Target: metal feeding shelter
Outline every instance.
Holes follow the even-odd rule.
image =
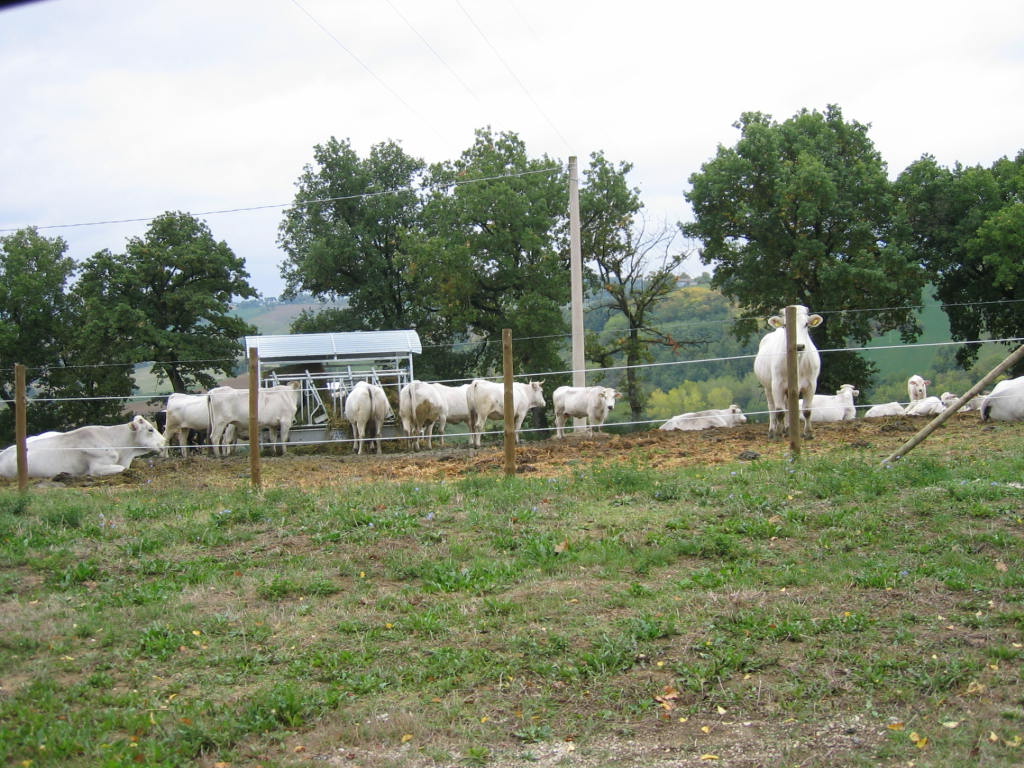
[[[316,440],[331,436],[340,430],[344,398],[357,382],[363,380],[383,387],[397,413],[398,394],[401,387],[413,380],[413,354],[422,354],[422,346],[416,330],[390,330],[251,336],[245,337],[246,351],[256,348],[258,358],[258,376],[262,387],[299,381],[301,385],[299,407],[291,434],[292,441]]]

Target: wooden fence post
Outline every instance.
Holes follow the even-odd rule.
[[[503,402],[504,414],[504,471],[506,475],[514,475],[516,471],[515,422],[514,404],[511,329],[503,329],[502,336],[504,387],[504,398]]]
[[[15,422],[16,456],[19,491],[23,493],[28,489],[27,442],[27,412],[26,385],[26,370],[23,364],[17,363],[15,367]]]
[[[789,426],[789,438],[791,451],[794,457],[798,457],[801,450],[801,439],[799,397],[798,353],[803,350],[798,349],[797,338],[797,309],[795,305],[788,305],[785,309],[787,384],[787,418]]]
[[[252,347],[248,349],[249,399],[249,444],[251,483],[254,489],[258,491],[262,489],[260,456],[261,452],[259,422],[259,375],[258,348]]]

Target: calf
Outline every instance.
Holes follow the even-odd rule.
[[[738,405],[734,404],[727,409],[711,409],[695,412],[684,413],[673,417],[660,426],[659,430],[670,431],[695,431],[718,427],[731,427],[746,423],[747,419]]]
[[[928,396],[924,398],[910,402],[905,410],[905,414],[911,416],[931,416],[940,414],[945,410],[945,406],[938,396]]]
[[[927,380],[916,374],[908,378],[908,395],[911,403],[918,401],[923,400],[927,397],[927,386],[931,385],[931,380]]]
[[[788,432],[791,427],[787,407],[789,387],[786,358],[787,344],[784,314],[771,317],[767,322],[774,330],[762,337],[754,363],[754,372],[764,389],[769,411],[769,438],[779,437],[780,430]],[[810,440],[813,436],[810,407],[814,396],[820,369],[820,358],[808,330],[822,323],[821,315],[809,314],[806,307],[796,306],[796,344],[803,349],[798,353],[797,370],[797,395],[805,404],[800,416],[804,426],[803,436]]]
[[[877,418],[893,416],[901,416],[905,414],[904,406],[900,403],[894,401],[889,403],[873,405],[864,413],[864,418]]]
[[[120,473],[129,468],[134,458],[149,452],[162,453],[166,441],[155,426],[138,414],[129,423],[110,426],[86,426],[65,433],[49,432],[29,438],[26,443],[28,476],[48,478],[61,474],[102,476]],[[0,452],[0,477],[11,479],[17,477],[17,446],[11,446]]]
[[[854,420],[856,416],[856,410],[853,399],[860,393],[852,384],[843,384],[835,395],[814,395],[811,404],[811,421],[821,423]]]
[[[606,419],[608,414],[614,407],[616,400],[622,396],[613,388],[596,386],[590,387],[575,387],[564,386],[556,388],[553,395],[556,429],[556,435],[560,438],[564,436],[564,428],[567,416],[587,419],[589,428],[600,430]]]

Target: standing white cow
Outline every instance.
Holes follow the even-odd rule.
[[[894,416],[901,416],[905,414],[905,408],[901,403],[894,401],[883,404],[877,404],[870,407],[864,414],[864,418],[878,418]]]
[[[709,409],[701,411],[684,413],[673,417],[660,426],[658,430],[669,431],[695,431],[708,429],[716,427],[731,427],[746,423],[747,419],[738,405],[733,404],[727,409]]]
[[[180,447],[183,456],[187,454],[189,431],[194,430],[208,435],[210,428],[210,419],[208,399],[208,395],[204,394],[197,395],[182,393],[171,393],[168,398],[166,408],[166,419],[164,429],[164,436],[168,446],[173,446],[176,440]]]
[[[249,414],[249,390],[224,386],[212,389],[207,393],[210,418],[210,443],[214,455],[229,455],[233,450],[233,445],[228,444],[236,433],[248,430]],[[290,384],[260,388],[257,407],[258,427],[269,431],[271,442],[279,446],[281,455],[285,455],[289,432],[298,408],[301,383],[293,380]]]
[[[463,423],[470,424],[470,417],[467,399],[467,393],[471,384],[467,383],[459,386],[451,386],[436,382],[433,385],[445,401],[446,412],[444,421],[439,423],[438,430],[441,436],[441,441],[444,445],[445,431],[448,424]]]
[[[622,396],[613,388],[597,386],[587,387],[560,386],[553,392],[553,399],[557,437],[562,439],[567,416],[586,418],[589,428],[595,428],[599,431],[606,419],[608,414],[614,407],[616,400]]]
[[[504,388],[503,384],[475,378],[470,384],[467,390],[467,406],[470,417],[471,440],[474,447],[480,448],[481,435],[488,419],[504,419]],[[520,441],[519,432],[530,408],[546,406],[542,389],[543,381],[532,381],[527,383],[517,382],[512,383],[513,401],[513,414],[516,442]]]
[[[385,420],[393,413],[385,392],[381,386],[362,380],[355,384],[345,400],[344,415],[352,427],[355,452],[362,454],[364,442],[375,440],[378,455],[382,453],[381,437]]]
[[[931,380],[927,380],[916,374],[908,378],[908,394],[910,403],[923,400],[927,397],[927,387],[932,384]]]
[[[785,315],[777,315],[768,319],[768,325],[775,329],[762,337],[754,364],[754,372],[764,389],[769,411],[769,437],[776,438],[782,430],[788,432],[790,428],[787,406],[789,389],[787,378]],[[820,370],[820,357],[809,333],[809,328],[815,327],[823,321],[819,314],[809,314],[807,307],[796,306],[796,344],[802,346],[802,351],[798,353],[797,372],[797,396],[807,404],[801,414],[803,425],[803,436],[807,439],[813,438],[809,405],[813,400]],[[780,412],[782,416],[782,428],[780,431]]]
[[[982,400],[980,411],[982,421],[994,420],[1011,421],[1017,421],[1024,420],[1024,376],[1001,381]]]
[[[412,449],[419,450],[421,446],[421,439],[425,433],[428,449],[432,447],[432,436],[435,424],[439,425],[439,432],[443,435],[447,414],[447,400],[435,384],[414,380],[402,387],[399,396],[399,416],[404,430],[412,439]]]
[[[28,438],[26,445],[28,474],[33,477],[52,477],[64,473],[75,476],[85,475],[102,476],[120,473],[129,468],[134,458],[149,452],[163,452],[165,440],[156,427],[139,414],[128,423],[110,426],[85,426],[65,433],[49,432]],[[17,477],[17,446],[11,446],[0,452],[0,477],[11,479]]]
[[[811,405],[811,422],[822,423],[852,420],[856,419],[856,408],[854,404],[854,398],[859,395],[859,391],[851,384],[843,384],[835,395],[824,395],[818,394],[814,395]]]

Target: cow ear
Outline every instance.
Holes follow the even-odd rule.
[[[775,329],[784,327],[784,320],[781,316],[775,315],[777,316],[772,316],[767,319],[767,325]]]
[[[139,420],[141,417],[137,415],[132,420],[130,423],[130,428],[134,431],[139,430]]]
[[[817,314],[813,314],[808,317],[808,327],[815,327],[819,325],[823,320],[822,316]]]

